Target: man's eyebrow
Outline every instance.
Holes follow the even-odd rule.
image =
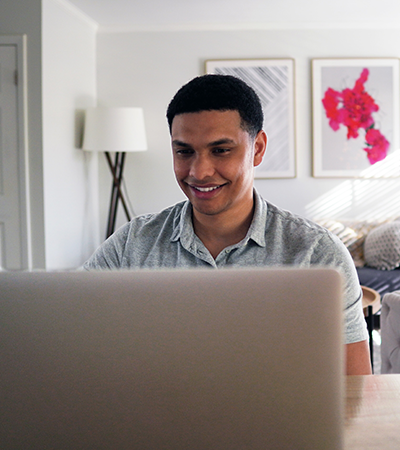
[[[228,138],[223,138],[215,141],[213,141],[207,144],[208,147],[212,147],[229,144],[235,144],[235,140]],[[172,145],[178,147],[185,148],[189,148],[193,147],[189,144],[178,139],[172,141]]]
[[[209,143],[208,146],[212,147],[215,146],[223,145],[228,144],[235,144],[235,141],[232,139],[227,138],[223,138]]]
[[[172,143],[173,146],[183,147],[185,148],[189,148],[191,147],[190,144],[184,142],[179,140],[173,140]]]

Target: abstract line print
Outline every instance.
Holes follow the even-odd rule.
[[[241,79],[255,89],[260,98],[264,114],[264,128],[268,136],[268,148],[263,162],[256,170],[256,178],[288,178],[295,177],[294,119],[293,96],[293,60],[246,60],[242,61],[206,61],[206,73],[224,74],[231,75]]]

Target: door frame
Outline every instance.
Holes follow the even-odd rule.
[[[31,226],[30,194],[29,185],[29,163],[27,101],[27,40],[26,35],[0,35],[0,45],[11,46],[15,46],[17,58],[17,117],[18,125],[17,129],[18,137],[18,163],[19,197],[20,225],[21,261],[22,265],[21,269],[32,270],[32,249]]]

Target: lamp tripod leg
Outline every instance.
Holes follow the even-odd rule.
[[[110,203],[106,237],[107,238],[114,232],[117,213],[119,198],[122,204],[128,221],[132,219],[131,218],[123,195],[121,188],[125,158],[125,152],[116,152],[115,156],[114,165],[112,162],[109,152],[105,152],[106,157],[113,179]]]

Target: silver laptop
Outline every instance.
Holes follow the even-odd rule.
[[[73,273],[0,273],[0,441],[2,450],[16,449],[177,450],[313,449],[336,450],[342,448],[343,400],[343,359],[341,281],[338,272],[328,269],[228,269],[224,270],[191,270]]]

